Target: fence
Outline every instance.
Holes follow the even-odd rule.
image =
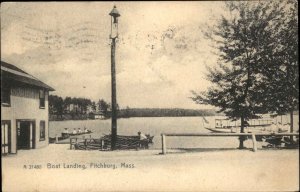
[[[164,154],[164,156],[167,152],[167,141],[166,137],[177,137],[181,136],[188,137],[231,137],[248,136],[252,136],[253,150],[255,153],[257,150],[257,145],[256,136],[299,136],[299,133],[255,133],[257,134],[253,133],[202,133],[196,134],[190,133],[192,134],[185,133],[187,134],[181,133],[183,134],[177,133],[163,133],[162,135],[161,133],[162,141],[162,154]]]

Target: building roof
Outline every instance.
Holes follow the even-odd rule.
[[[39,87],[44,88],[50,91],[54,91],[54,89],[36,78],[33,76],[15,66],[11,64],[1,61],[1,79],[7,79],[13,81],[15,81]]]

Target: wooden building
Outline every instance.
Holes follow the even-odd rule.
[[[17,153],[18,150],[23,149],[33,149],[47,146],[49,142],[48,133],[49,127],[48,96],[50,91],[54,91],[54,89],[42,82],[36,78],[15,66],[1,61],[1,136],[2,134],[1,143],[2,154]]]
[[[89,115],[89,119],[105,119],[105,117],[104,113],[100,112],[97,112],[93,113],[95,112],[90,112]]]

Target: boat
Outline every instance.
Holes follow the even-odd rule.
[[[230,119],[215,119],[215,126],[213,127],[210,125],[208,120],[203,117],[202,116],[203,123],[203,127],[208,130],[214,133],[240,133],[240,129],[241,127],[240,123],[235,121],[231,121]],[[265,133],[272,132],[270,128],[271,125],[273,121],[272,119],[254,119],[247,122],[247,123],[244,130],[245,133]],[[284,133],[282,132],[286,132],[289,130],[282,130],[279,132]]]
[[[93,132],[90,130],[86,131],[88,132],[74,133],[62,133],[62,135],[65,134],[71,136],[75,136],[80,135],[89,134]]]
[[[88,134],[94,133],[90,130],[86,131],[88,132],[73,133],[61,133],[61,136],[57,137],[58,142],[59,141],[70,138],[70,136],[76,136]],[[49,143],[55,143],[56,141],[56,137],[49,137]]]
[[[231,129],[229,129],[225,128],[227,129],[223,128],[213,128],[205,127],[206,129],[212,131],[210,132],[221,133],[234,133],[236,132]]]

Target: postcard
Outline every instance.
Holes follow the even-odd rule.
[[[1,145],[2,191],[80,192],[89,191],[299,191],[299,98],[298,1],[161,1],[141,2],[126,1],[86,2],[1,2]]]

